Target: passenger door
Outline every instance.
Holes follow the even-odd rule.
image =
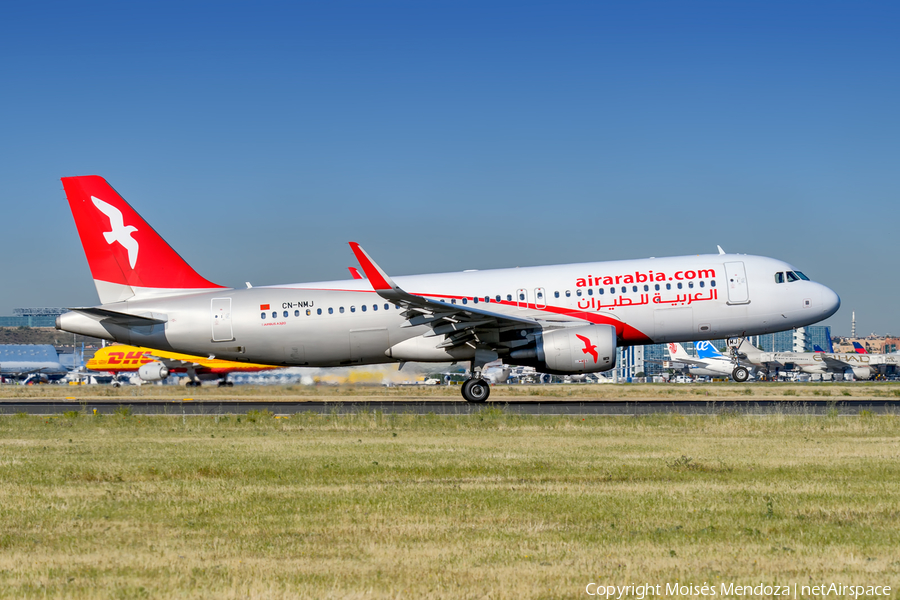
[[[217,342],[234,340],[231,314],[232,298],[213,298],[211,301],[211,315],[212,341]]]
[[[726,283],[728,287],[728,304],[734,305],[739,304],[746,304],[750,302],[749,293],[744,263],[739,261],[724,263],[726,278]]]

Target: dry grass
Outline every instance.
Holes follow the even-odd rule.
[[[489,408],[476,415],[447,417],[368,414],[336,417],[306,414],[280,420],[265,414],[219,417],[72,416],[51,418],[12,416],[0,418],[0,598],[43,597],[92,598],[542,598],[581,597],[588,581],[617,583],[838,581],[877,584],[900,583],[900,530],[900,417],[706,417],[656,416],[633,418],[522,416]]]

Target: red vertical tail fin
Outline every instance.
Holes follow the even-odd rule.
[[[164,295],[223,288],[202,277],[185,262],[101,176],[81,176],[61,178],[100,299],[103,304],[127,300],[134,297]]]

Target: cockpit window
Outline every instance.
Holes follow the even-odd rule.
[[[799,271],[795,271],[794,273],[802,280],[809,281],[809,279],[806,275]]]
[[[786,272],[788,282],[792,282],[797,281],[800,279],[794,272],[790,271]]]
[[[778,284],[784,283],[784,273],[782,272],[777,272],[775,275],[775,282]]]

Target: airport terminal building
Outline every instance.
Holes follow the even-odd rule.
[[[50,307],[29,307],[27,308],[17,308],[13,309],[14,316],[0,316],[0,327],[55,327],[56,317],[68,311],[66,308]]]

